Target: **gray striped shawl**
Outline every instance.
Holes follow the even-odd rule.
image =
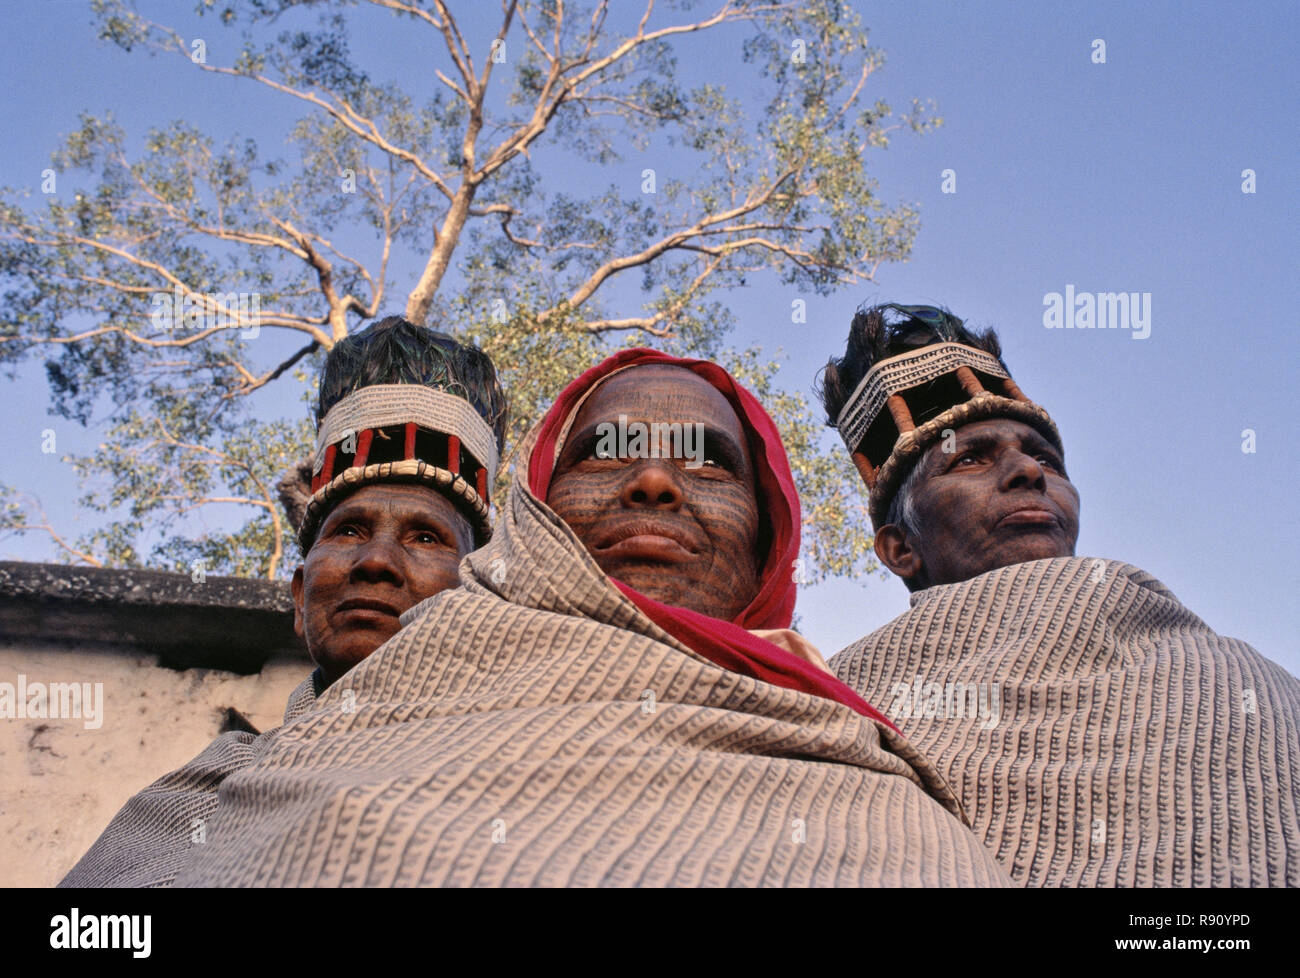
[[[726,671],[691,651],[654,625],[608,581],[567,526],[518,484],[508,496],[493,542],[462,563],[463,588],[433,596],[406,614],[407,627],[323,694],[314,709],[269,738],[258,761],[226,778],[206,845],[196,848],[177,885],[400,886],[425,885],[1008,885],[1007,877],[962,821],[958,804],[932,768],[906,741],[838,703]]]
[[[955,787],[979,835],[1017,881],[1029,885],[1114,886],[1300,885],[1300,681],[1244,643],[1217,635],[1155,579],[1131,565],[1082,557],[1026,562],[913,594],[913,609],[832,658],[831,666],[844,681],[892,717]],[[1001,714],[995,726],[970,715],[958,685],[1000,689]]]

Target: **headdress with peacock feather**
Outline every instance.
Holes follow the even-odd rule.
[[[893,498],[917,459],[950,428],[995,417],[1007,417],[1031,425],[1063,451],[1059,431],[1046,410],[1028,399],[1013,380],[1001,356],[1001,345],[993,330],[973,331],[948,311],[931,306],[888,304],[859,313],[854,319],[847,356],[828,365],[823,389],[854,379],[846,368],[851,362],[863,373],[833,420],[869,490],[869,514],[876,529],[883,523]]]

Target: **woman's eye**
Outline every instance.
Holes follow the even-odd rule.
[[[974,463],[979,460],[979,456],[975,453],[965,453],[958,458],[955,463],[956,466],[960,466],[966,463]]]
[[[335,530],[335,535],[350,535],[359,533],[357,526],[350,524],[343,524]]]

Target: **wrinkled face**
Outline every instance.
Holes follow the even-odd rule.
[[[447,498],[427,488],[413,485],[369,485],[345,498],[327,515],[303,565],[296,570],[292,583],[295,609],[295,629],[329,684],[368,656],[400,628],[399,615],[427,597],[458,585],[458,563],[473,547],[471,526]]]
[[[919,463],[923,473],[913,496],[919,535],[909,535],[908,548],[919,561],[919,571],[926,586],[961,581],[1000,567],[1031,560],[1073,555],[1079,528],[1079,494],[1069,480],[1060,453],[1033,427],[1008,419],[992,419],[955,428],[955,451],[943,452],[943,442],[932,445]]]
[[[728,400],[704,379],[683,368],[666,365],[645,365],[622,372],[604,383],[583,403],[557,463],[546,502],[571,527],[605,573],[655,600],[726,620],[735,619],[757,594],[762,556],[756,553],[760,523],[753,465],[744,430]],[[681,424],[683,433],[703,424],[703,437],[694,458],[648,457],[657,425]],[[659,439],[660,455],[684,455],[685,441]],[[609,441],[609,432],[618,428],[621,415],[629,436],[622,445]],[[642,452],[634,440],[638,430],[648,436]]]

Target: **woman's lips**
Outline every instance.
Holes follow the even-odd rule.
[[[600,556],[645,560],[675,562],[688,559],[693,556],[692,551],[672,537],[651,533],[639,533],[634,535],[625,537],[599,550]]]
[[[998,522],[997,526],[1013,525],[1036,526],[1059,525],[1059,520],[1055,513],[1048,510],[1036,508],[1026,508],[1013,511],[1001,518]]]
[[[386,602],[372,599],[350,599],[340,604],[334,613],[351,619],[366,620],[376,622],[385,621],[397,618],[400,613],[394,606]]]

